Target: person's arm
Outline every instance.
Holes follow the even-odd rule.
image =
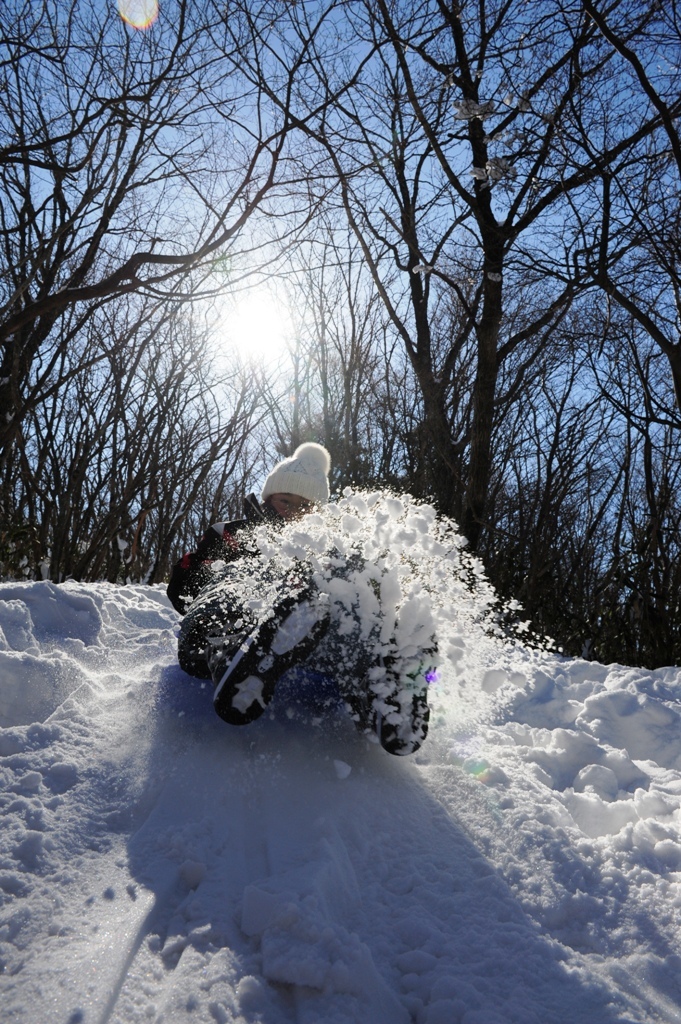
[[[218,560],[230,561],[238,557],[242,552],[242,547],[235,535],[237,530],[246,524],[246,520],[233,522],[214,524],[203,534],[195,551],[186,553],[173,567],[167,590],[167,594],[174,608],[183,615],[199,593],[212,580],[211,567],[213,562]]]

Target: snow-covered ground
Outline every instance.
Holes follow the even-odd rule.
[[[432,731],[422,750],[410,758],[393,758],[358,734],[341,712],[320,722],[290,718],[282,701],[251,727],[230,728],[213,714],[208,687],[182,673],[174,660],[178,619],[160,587],[33,583],[0,585],[0,1018],[4,1024],[131,1024],[137,1022],[272,1024],[616,1024],[681,1021],[681,687],[681,669],[651,671],[566,659],[505,638],[489,626],[490,587],[430,511],[388,496],[349,496],[329,510],[317,534],[331,531],[338,546],[361,544],[407,629],[425,593],[439,632],[443,665],[431,689]],[[289,543],[308,544],[301,526]]]

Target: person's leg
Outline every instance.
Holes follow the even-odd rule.
[[[337,654],[335,660],[339,667],[336,672],[340,691],[350,714],[360,732],[376,736],[380,744],[387,752],[397,755],[407,755],[416,751],[426,738],[430,713],[428,702],[428,685],[433,680],[436,649],[435,643],[417,659],[411,658],[407,664],[399,658],[377,656],[371,657],[368,646],[339,637],[343,641],[344,655]]]
[[[374,687],[377,691],[374,703],[375,716],[373,727],[381,746],[389,753],[396,755],[408,755],[418,750],[427,736],[430,713],[428,702],[428,686],[434,677],[433,656],[435,651],[424,652],[424,659],[417,669],[406,672],[404,666],[400,669],[394,665],[388,665],[383,682]]]
[[[221,588],[212,587],[194,601],[182,620],[178,642],[178,661],[185,672],[199,678],[211,678],[212,674],[209,659],[215,648],[215,641],[226,643],[229,635],[240,631],[246,622],[251,626],[254,620],[244,610],[235,594],[225,586]]]
[[[245,628],[231,638],[232,642],[214,650],[209,656],[209,665],[215,686],[214,705],[217,713],[228,723],[236,725],[248,724],[261,716],[272,699],[277,681],[290,668],[306,659],[314,649],[328,624],[327,605],[309,584],[297,586],[287,579],[283,588],[288,595],[276,604],[269,618]]]

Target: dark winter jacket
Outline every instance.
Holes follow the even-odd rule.
[[[195,551],[186,553],[173,568],[167,590],[167,594],[174,608],[183,615],[197,596],[213,579],[210,566],[217,560],[231,561],[248,555],[247,536],[238,537],[239,533],[266,520],[277,520],[281,518],[268,506],[259,504],[254,494],[250,494],[244,501],[244,518],[227,522],[213,524],[202,536]]]

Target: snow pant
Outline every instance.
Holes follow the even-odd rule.
[[[211,673],[207,660],[209,637],[218,636],[238,628],[237,623],[245,621],[245,612],[240,600],[233,591],[226,587],[218,588],[212,586],[199,596],[192,604],[182,620],[178,642],[178,660],[182,669],[190,675],[204,679],[211,678]]]
[[[178,645],[178,660],[184,671],[198,678],[212,678],[207,659],[210,639],[256,625],[255,615],[247,608],[227,577],[203,591],[192,604],[182,620]],[[335,678],[341,697],[354,707],[358,681],[364,678],[374,661],[367,639],[360,636],[360,622],[348,633],[347,622],[341,635],[338,623],[332,620],[318,646],[302,662],[306,669]]]

